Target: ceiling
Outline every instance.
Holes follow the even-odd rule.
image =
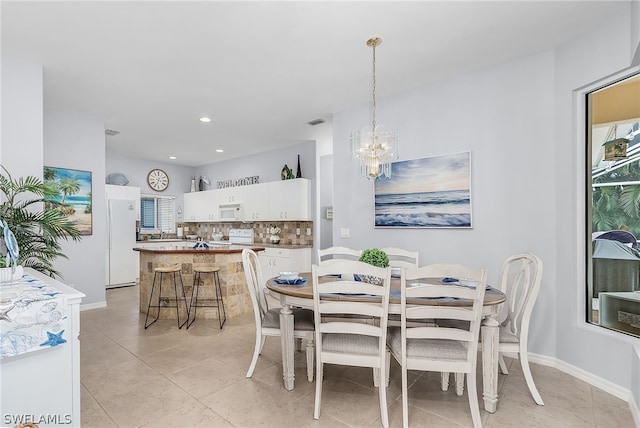
[[[118,136],[106,136],[107,150],[123,155],[195,167],[312,140],[331,145],[331,113],[371,102],[371,49],[364,44],[371,35],[381,35],[384,43],[376,49],[378,98],[553,48],[596,26],[609,15],[626,6],[629,1],[375,1],[287,1],[283,2],[209,1],[108,1],[29,2],[3,0],[0,5],[2,54],[43,65],[45,108],[78,111],[104,122],[107,129],[119,131]],[[305,123],[320,118],[327,122],[313,127]],[[212,123],[200,123],[200,116],[210,116]]]

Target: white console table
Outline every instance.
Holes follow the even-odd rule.
[[[61,301],[66,322],[64,335],[66,342],[16,355],[6,356],[0,360],[0,426],[13,426],[23,423],[35,423],[42,427],[80,427],[80,378],[79,305],[84,294],[56,280],[27,267],[25,274],[56,290],[56,297]],[[17,317],[11,309],[7,295],[2,299],[3,289],[5,295],[12,294],[7,291],[9,287],[0,284],[0,302],[4,302],[4,308],[0,306],[6,316],[4,320],[0,318],[1,323]],[[12,346],[10,334],[0,334],[0,346]],[[28,304],[28,300],[23,300],[21,304]]]

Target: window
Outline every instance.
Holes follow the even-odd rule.
[[[175,196],[141,195],[140,206],[140,227],[142,232],[174,232],[175,228]]]
[[[587,93],[587,171],[591,171],[586,185],[587,199],[587,228],[587,285],[587,322],[613,330],[640,337],[640,246],[638,242],[640,235],[640,73]]]

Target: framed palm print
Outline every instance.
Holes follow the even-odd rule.
[[[44,182],[49,183],[57,188],[58,195],[49,199],[57,204],[46,204],[44,208],[61,210],[76,227],[81,235],[92,235],[92,176],[90,171],[85,171],[54,167],[44,166]]]
[[[472,228],[471,193],[471,152],[462,152],[391,163],[391,179],[377,179],[374,183],[375,213],[375,227],[412,228]]]

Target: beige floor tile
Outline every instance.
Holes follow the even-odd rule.
[[[144,330],[144,314],[139,313],[137,287],[107,290],[108,307],[81,312],[81,336],[82,426],[90,428],[137,427],[380,427],[380,413],[377,389],[373,385],[371,369],[325,364],[324,369],[323,396],[320,420],[313,420],[315,384],[307,382],[305,352],[295,352],[295,391],[288,391],[283,388],[280,338],[268,338],[251,379],[245,377],[254,350],[255,332],[253,314],[227,320],[222,330],[212,320],[197,320],[190,329],[178,329],[175,320],[161,320]],[[633,420],[627,403],[553,368],[532,364],[530,369],[546,406],[537,406],[531,397],[517,360],[506,358],[509,374],[498,377],[499,396],[498,411],[493,414],[480,410],[484,427],[608,427],[632,428]],[[440,391],[440,374],[409,371],[410,426],[449,427],[470,427],[471,421],[467,392],[458,398],[452,383],[448,392]],[[391,427],[402,427],[401,372],[398,364],[392,359],[387,398]],[[477,380],[480,407],[483,408],[481,373]]]

